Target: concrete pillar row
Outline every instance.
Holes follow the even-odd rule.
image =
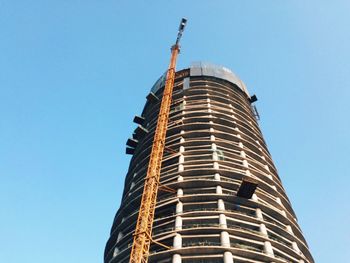
[[[274,254],[272,246],[270,242],[269,241],[265,241],[264,244],[264,253],[272,257],[274,257]]]
[[[182,261],[181,255],[179,254],[174,254],[172,258],[172,263],[181,263]]]
[[[178,168],[178,172],[183,172],[184,170],[184,165],[183,164],[179,164]]]
[[[173,247],[174,249],[178,249],[182,248],[182,239],[181,234],[178,234],[178,233],[174,236],[173,243]]]
[[[220,175],[219,173],[215,173],[214,176],[214,180],[219,181],[221,180]]]
[[[176,216],[175,221],[175,230],[182,230],[183,220],[182,222],[182,217],[180,216]]]
[[[218,210],[221,211],[225,211],[225,207],[224,202],[222,199],[218,199]]]
[[[229,248],[230,246],[230,238],[228,232],[224,231],[223,230],[220,234],[220,236],[221,246]]]
[[[262,211],[260,208],[256,208],[256,215],[257,219],[262,220],[263,220],[263,216]]]
[[[183,203],[179,201],[176,205],[176,214],[179,214],[183,213]]]
[[[220,228],[222,228],[226,229],[227,227],[227,222],[225,214],[220,214],[219,217],[219,224]]]
[[[227,251],[225,253],[224,251],[223,262],[226,263],[234,263],[233,258],[233,256],[231,252]]]
[[[219,185],[217,185],[216,188],[216,194],[222,194],[223,192],[222,191],[222,187]]]

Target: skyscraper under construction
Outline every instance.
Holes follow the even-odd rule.
[[[189,68],[176,72],[160,178],[160,187],[158,193],[148,262],[171,263],[213,263],[273,262],[314,263],[295,215],[272,160],[257,122],[259,116],[254,105],[257,96],[250,96],[243,82],[227,68],[206,63],[195,63]],[[133,155],[126,178],[121,205],[115,217],[105,252],[105,263],[128,263],[146,174],[165,81],[165,74],[155,84],[147,97],[147,101],[142,113],[133,120],[138,124],[127,143],[127,153]]]

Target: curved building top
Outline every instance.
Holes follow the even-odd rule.
[[[229,69],[223,66],[221,66],[206,62],[192,62],[190,68],[190,76],[209,76],[214,77],[228,81],[238,86],[249,98],[249,94],[247,89],[245,85],[242,80],[241,80]],[[165,72],[156,82],[153,86],[151,91],[154,93],[165,84],[166,74]]]

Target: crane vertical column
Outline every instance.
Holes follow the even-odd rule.
[[[171,47],[171,58],[167,73],[164,91],[162,99],[154,138],[146,177],[138,216],[130,258],[130,263],[146,263],[148,259],[149,250],[152,239],[152,229],[160,178],[161,165],[163,156],[167,128],[175,76],[177,56],[178,56],[180,49],[179,42],[186,24],[186,19],[182,19],[180,25],[179,30],[175,44]]]

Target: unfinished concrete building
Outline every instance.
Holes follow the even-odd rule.
[[[257,122],[258,114],[253,104],[257,97],[249,95],[244,83],[226,68],[204,63],[196,63],[189,68],[177,72],[175,82],[164,156],[161,173],[161,185],[168,187],[159,190],[153,229],[153,240],[169,247],[166,248],[154,242],[150,247],[149,262],[160,263],[212,263],[275,262],[310,263],[314,262],[268,150]],[[121,205],[115,217],[105,252],[105,263],[128,263],[143,187],[143,180],[146,174],[165,78],[163,75],[156,83],[147,97],[147,101],[141,116],[136,116],[134,120],[138,125],[127,143],[127,153],[133,155],[126,178]]]

